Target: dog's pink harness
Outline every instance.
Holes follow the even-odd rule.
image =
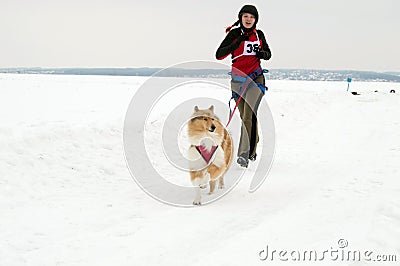
[[[199,145],[201,146],[195,146],[197,150],[201,155],[206,162],[208,164],[218,147],[219,146],[212,146],[211,150],[209,150],[205,147],[207,146]]]

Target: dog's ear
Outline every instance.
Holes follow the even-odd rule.
[[[194,109],[195,112],[198,112],[199,110],[198,106],[195,106]]]
[[[211,105],[209,109],[211,112],[214,112],[214,105]]]

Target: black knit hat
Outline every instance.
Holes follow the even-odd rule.
[[[253,25],[257,24],[259,16],[258,12],[255,6],[251,5],[244,5],[240,10],[238,16],[239,19],[241,23],[241,20],[242,14],[247,13],[252,14],[255,18],[255,24]]]
[[[251,31],[256,28],[256,26],[259,17],[258,12],[255,6],[251,5],[244,5],[240,10],[238,14],[238,19],[235,23],[230,26],[227,27],[225,31],[227,33],[234,27],[239,25],[239,23],[243,31],[247,32]],[[242,23],[242,16],[244,13],[248,13],[253,15],[255,18],[255,22],[252,28],[250,29],[245,28]]]

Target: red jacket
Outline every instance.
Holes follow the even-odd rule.
[[[225,58],[230,54],[232,55],[232,74],[235,74],[243,76],[243,73],[247,75],[256,70],[260,65],[260,59],[256,57],[256,51],[262,48],[261,50],[265,51],[267,56],[263,59],[269,60],[271,56],[271,52],[264,35],[261,30],[253,30],[249,35],[249,39],[246,41],[239,41],[238,39],[243,33],[240,27],[231,30],[227,35],[219,47],[216,53],[216,57],[219,61]]]

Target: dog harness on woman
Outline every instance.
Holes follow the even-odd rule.
[[[244,77],[230,73],[231,76],[233,81],[240,82],[241,84],[239,88],[239,93],[232,91],[232,96],[229,101],[228,104],[230,112],[228,121],[226,126],[227,128],[239,103],[244,96],[248,87],[253,80],[253,83],[255,79],[260,76],[264,73],[268,73],[268,70],[265,69],[263,70],[260,65],[256,70],[251,73],[246,77]],[[262,83],[255,82],[256,84],[263,94],[265,94],[265,91],[269,89]],[[235,99],[236,103],[236,104],[233,110],[231,108],[230,104],[232,99]]]

